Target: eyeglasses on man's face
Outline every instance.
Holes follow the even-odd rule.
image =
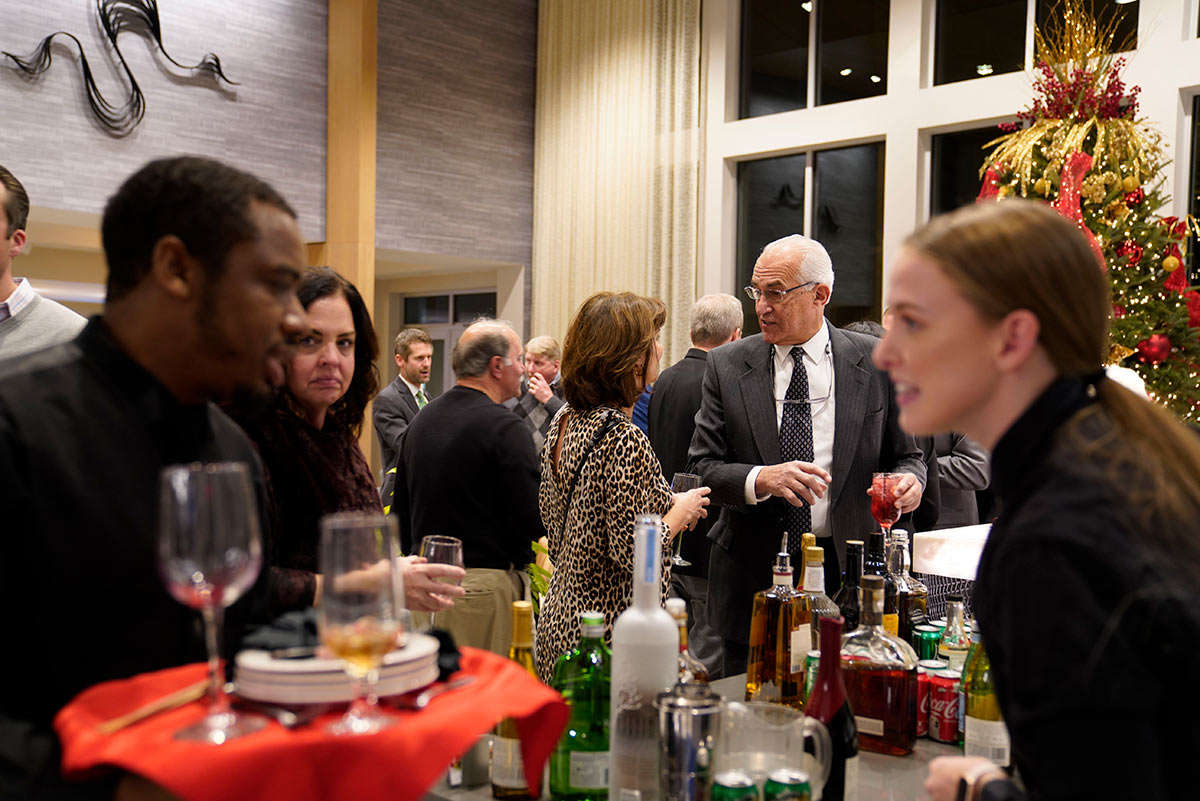
[[[792,292],[814,286],[819,282],[816,281],[810,281],[785,289],[760,289],[752,285],[744,286],[744,291],[751,300],[756,302],[760,299],[764,299],[768,302],[773,304],[781,302],[786,299],[787,295]]]

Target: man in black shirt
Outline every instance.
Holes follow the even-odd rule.
[[[515,414],[500,404],[518,394],[523,373],[521,341],[508,325],[495,321],[479,321],[469,327],[458,340],[452,358],[457,384],[429,403],[412,421],[401,440],[392,513],[397,515],[405,552],[415,552],[425,535],[448,535],[462,539],[466,594],[451,611],[438,613],[437,625],[450,630],[457,642],[506,654],[511,636],[511,601],[521,598],[522,590],[518,572],[532,559],[531,542],[545,535],[538,506],[539,470],[529,430]]]
[[[116,780],[69,784],[58,775],[59,745],[51,726],[54,714],[76,694],[95,683],[204,659],[205,652],[198,615],[169,596],[156,568],[158,476],[165,465],[196,461],[247,462],[261,498],[261,468],[249,439],[210,401],[266,392],[282,381],[287,338],[299,332],[302,312],[294,290],[305,258],[294,212],[273,189],[255,177],[204,158],[176,158],[152,162],[128,179],[108,202],[101,226],[108,273],[104,314],[93,318],[76,340],[0,365],[0,602],[9,657],[0,662],[0,798],[96,798],[110,796]],[[228,613],[230,634],[264,603],[263,581]]]

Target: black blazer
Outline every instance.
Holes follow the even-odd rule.
[[[676,472],[688,472],[688,452],[695,426],[694,417],[701,404],[701,389],[707,358],[707,351],[692,347],[683,358],[662,372],[655,384],[650,398],[648,416],[650,442],[659,460],[663,474],[669,482]],[[707,578],[710,546],[707,535],[720,510],[714,506],[709,508],[709,518],[700,520],[693,531],[683,533],[680,547],[683,558],[692,563],[692,567],[672,567],[672,573]]]
[[[385,472],[394,464],[401,436],[419,411],[416,399],[401,377],[397,376],[392,382],[385,387],[375,396],[373,404],[373,421],[375,430],[381,444],[381,459]]]
[[[397,515],[404,552],[415,553],[422,537],[433,534],[454,536],[463,540],[464,564],[467,568],[521,569],[532,560],[531,542],[545,535],[538,504],[540,474],[529,431],[519,418],[478,390],[457,385],[427,404],[410,424],[402,439],[391,513]]]
[[[775,497],[754,505],[745,504],[744,484],[752,467],[782,462],[773,397],[770,346],[757,334],[709,351],[701,402],[689,455],[690,462],[723,510],[708,536],[715,542],[710,561],[709,610],[715,628],[727,639],[747,643],[753,594],[771,584],[771,566],[783,529],[784,501]],[[846,540],[862,538],[875,527],[866,493],[874,471],[894,470],[912,473],[924,483],[926,472],[922,454],[912,437],[900,430],[891,381],[870,361],[875,338],[829,326],[835,383],[835,429],[829,498],[828,533],[834,540],[839,564],[844,564]]]

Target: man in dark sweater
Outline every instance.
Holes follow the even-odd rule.
[[[690,337],[692,344],[685,357],[662,372],[654,386],[649,402],[648,420],[650,441],[660,462],[664,476],[670,481],[674,474],[687,471],[689,447],[695,427],[694,418],[700,406],[702,384],[709,351],[717,346],[740,339],[743,322],[742,304],[736,297],[726,294],[712,294],[700,298],[692,307],[690,318]],[[709,670],[710,678],[720,678],[723,659],[721,635],[709,625],[707,609],[709,553],[711,544],[707,537],[711,525],[718,515],[711,509],[708,518],[700,520],[693,531],[680,534],[680,555],[691,565],[672,567],[672,593],[687,601],[689,626],[688,635],[689,649]]]
[[[523,373],[522,343],[509,325],[488,319],[471,325],[460,338],[451,356],[457,384],[427,405],[410,424],[401,441],[392,514],[397,515],[405,552],[417,552],[423,537],[435,534],[462,539],[466,594],[451,611],[437,614],[437,626],[448,629],[459,643],[507,654],[511,632],[510,604],[524,595],[519,573],[532,558],[531,542],[545,535],[538,506],[539,470],[529,431],[521,419],[500,404],[518,394]]]

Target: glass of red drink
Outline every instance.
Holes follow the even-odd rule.
[[[885,535],[889,534],[892,526],[900,517],[900,512],[897,502],[897,488],[901,477],[900,473],[872,473],[872,485],[869,493],[871,497],[871,513],[876,522],[879,523]]]

